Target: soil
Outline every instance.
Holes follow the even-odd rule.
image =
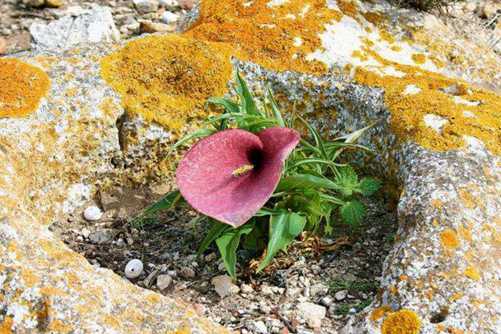
[[[123,189],[117,188],[110,192],[102,193],[97,204],[106,210],[99,222],[89,222],[82,218],[82,212],[77,212],[63,221],[55,222],[51,227],[69,247],[85,256],[92,264],[112,270],[125,279],[124,268],[131,259],[140,259],[144,264],[144,270],[140,277],[129,280],[134,284],[192,303],[199,313],[229,328],[241,333],[334,333],[345,324],[349,315],[359,312],[370,304],[376,293],[384,259],[390,250],[397,227],[395,210],[388,196],[380,194],[366,202],[368,214],[363,224],[356,231],[340,224],[329,238],[308,237],[304,235],[290,247],[288,252],[280,254],[264,274],[255,275],[247,259],[257,255],[240,252],[237,272],[240,291],[223,298],[216,293],[211,281],[213,277],[226,274],[215,246],[210,248],[198,259],[196,251],[206,232],[206,224],[195,221],[196,213],[186,208],[163,214],[141,226],[132,225],[129,220],[150,202],[159,197],[147,189]],[[320,328],[312,329],[298,311],[297,304],[309,302],[324,306],[327,311]],[[174,282],[161,292],[156,284],[156,278],[160,275],[169,275]]]

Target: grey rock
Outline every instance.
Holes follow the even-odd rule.
[[[168,288],[172,284],[173,280],[171,276],[166,274],[162,274],[164,275],[159,275],[157,278],[156,284],[157,286],[160,290],[164,290]]]
[[[103,230],[98,230],[89,234],[89,239],[92,243],[99,244],[103,244],[108,242],[112,240],[114,234],[113,230],[109,229],[101,229]]]
[[[77,45],[86,44],[94,44],[98,43],[118,41],[120,36],[115,26],[110,8],[97,6],[91,9],[83,11],[78,16],[69,15],[65,16],[60,19],[47,24],[37,23],[33,23],[29,29],[33,39],[33,46],[38,49],[54,52],[61,52]]]
[[[345,299],[347,297],[348,291],[346,290],[339,290],[341,291],[337,291],[334,296],[337,301],[341,301]]]
[[[263,321],[259,320],[260,321],[255,321],[250,324],[250,329],[255,333],[263,334],[267,334],[268,332],[267,326],[266,325]]]
[[[240,289],[237,285],[233,284],[232,280],[229,276],[225,275],[221,275],[215,277],[211,279],[211,283],[212,283],[217,294],[222,298],[238,293]]]
[[[196,274],[194,270],[192,268],[188,267],[184,267],[179,270],[179,272],[180,276],[184,278],[194,278]]]
[[[135,7],[139,13],[144,14],[154,12],[158,10],[159,2],[156,0],[133,0],[133,3]]]
[[[308,302],[302,302],[297,307],[298,313],[307,323],[309,327],[314,328],[320,328],[322,319],[326,317],[326,308],[323,306]]]

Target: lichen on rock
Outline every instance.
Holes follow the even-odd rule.
[[[396,312],[390,313],[384,320],[381,329],[382,334],[419,334],[421,327],[421,322],[418,316],[414,311],[403,309]]]
[[[227,83],[231,77],[232,69],[230,61],[231,54],[228,46],[220,43],[208,43],[172,34],[163,36],[151,36],[129,42],[125,47],[104,58],[102,62],[102,75],[112,87],[121,94],[123,107],[130,113],[142,116],[146,121],[154,121],[173,131],[179,131],[188,119],[205,115],[204,106],[205,102],[209,97],[224,95],[227,91]]]
[[[16,59],[0,58],[0,118],[5,117],[23,117],[33,112],[37,109],[41,99],[46,95],[50,87],[50,82],[49,78],[45,72],[39,68]]]

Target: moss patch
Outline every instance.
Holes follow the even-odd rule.
[[[187,120],[191,118],[201,116],[204,112],[203,106],[207,98],[214,96],[220,96],[226,93],[226,86],[231,76],[230,50],[226,45],[215,43],[207,43],[173,34],[161,36],[151,36],[130,42],[122,49],[102,59],[102,75],[109,84],[122,95],[122,103],[127,111],[142,115],[147,121],[155,121],[174,131],[180,130]]]
[[[38,107],[40,101],[47,93],[50,86],[50,80],[46,73],[37,67],[30,65],[16,59],[0,59],[0,118],[5,117],[23,117],[35,111]]]

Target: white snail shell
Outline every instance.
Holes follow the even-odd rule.
[[[126,266],[124,271],[127,278],[136,278],[140,276],[143,270],[143,264],[141,260],[137,259],[133,259],[128,262]]]
[[[95,221],[100,220],[103,215],[103,213],[99,207],[95,206],[90,206],[85,209],[83,214],[84,218],[88,221]]]

